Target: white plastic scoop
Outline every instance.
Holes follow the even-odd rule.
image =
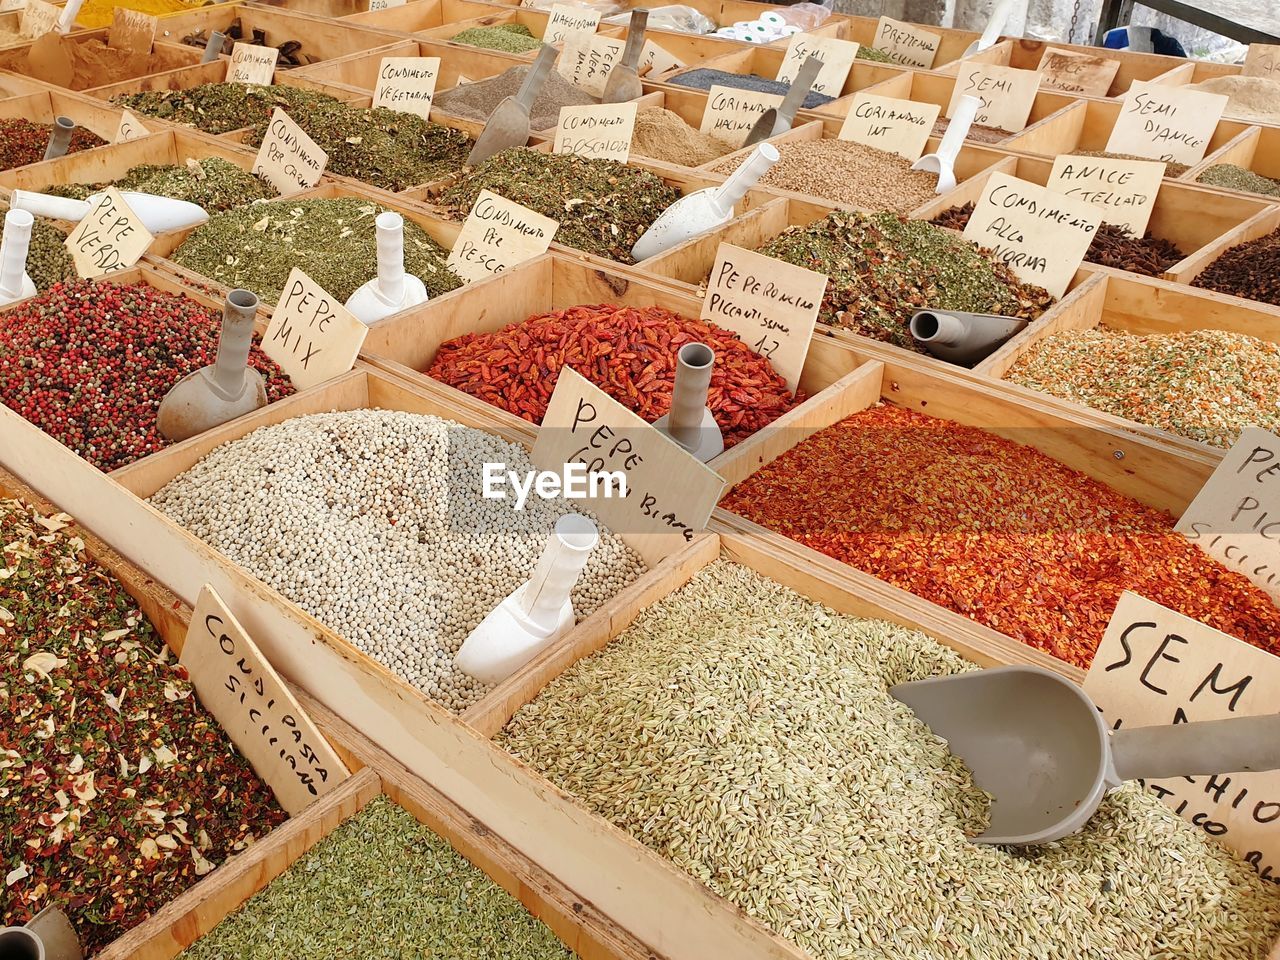
[[[68,0],[61,13],[55,27],[56,32],[60,34],[67,34],[72,28],[83,4],[84,0]]]
[[[956,187],[954,163],[982,103],[979,98],[966,95],[960,98],[954,115],[950,120],[936,152],[922,156],[912,164],[911,169],[938,174],[937,195],[948,192]]]
[[[706,403],[715,357],[714,351],[702,343],[686,343],[678,352],[670,412],[653,423],[654,428],[665,434],[702,462],[708,462],[724,450],[723,434]]]
[[[602,104],[622,103],[637,99],[644,93],[638,72],[638,65],[644,44],[645,32],[649,11],[644,8],[636,8],[631,11],[627,37],[621,57],[611,70],[606,81],[601,101]]]
[[[403,252],[403,216],[391,211],[385,211],[376,217],[377,259],[377,276],[364,284],[353,293],[346,303],[346,307],[366,325],[429,300],[428,293],[421,279],[405,272]]]
[[[1007,666],[895,685],[889,692],[912,709],[971,771],[976,785],[993,796],[988,830],[972,840],[985,845],[1031,845],[1049,842],[1079,832],[1093,815],[1106,792],[1128,780],[1280,769],[1280,714],[1108,731],[1102,715],[1081,687],[1046,669],[1029,666]]]
[[[757,121],[743,142],[743,147],[750,146],[790,130],[794,122],[795,115],[805,100],[824,65],[823,61],[816,55],[810,55],[801,66],[783,99],[779,107],[767,109]]]
[[[207,221],[209,216],[202,207],[191,202],[131,191],[122,191],[121,196],[148,231],[155,234],[197,226]],[[84,201],[21,190],[13,190],[10,201],[10,208],[24,210],[40,216],[74,222],[78,222],[88,215],[93,206],[101,200],[103,194],[94,194]]]
[[[469,635],[455,656],[454,662],[458,669],[484,683],[495,684],[505,679],[572,628],[575,621],[570,594],[599,538],[596,526],[590,519],[579,514],[569,513],[559,518],[530,579],[502,601]]]
[[[3,238],[0,242],[0,306],[36,295],[37,289],[25,269],[34,217],[27,211],[10,209],[4,217]]]
[[[178,442],[199,434],[266,405],[268,401],[263,376],[248,365],[258,297],[248,290],[236,289],[227,295],[215,362],[189,374],[172,387],[161,402],[157,417],[157,426],[163,436],[171,442]]]
[[[779,158],[778,150],[770,143],[759,143],[755,150],[720,186],[706,188],[684,196],[668,207],[633,246],[632,255],[637,262],[664,252],[674,246],[728,222],[734,216],[734,207]]]
[[[963,56],[967,57],[990,48],[1003,30],[1010,14],[1017,0],[997,0],[993,6],[987,23],[980,37],[968,46]]]

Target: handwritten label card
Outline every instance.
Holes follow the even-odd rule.
[[[637,550],[651,567],[704,529],[725,485],[722,477],[566,365],[562,368],[532,451],[532,460],[539,469],[561,473],[567,463],[584,463],[590,473],[618,472],[626,476],[627,496],[604,496],[601,484],[585,502],[614,533],[635,535]]]
[[[150,131],[128,110],[123,110],[118,128],[113,141],[115,143],[123,143],[149,135]]]
[[[1193,165],[1203,159],[1228,100],[1228,96],[1192,90],[1185,87],[1135,82],[1123,99],[1121,109],[1105,148],[1106,152],[1127,154]]]
[[[1061,297],[1078,269],[1102,219],[1100,209],[1085,201],[1055,193],[1047,188],[1001,173],[991,173],[963,234],[966,239],[990,249],[1024,281],[1043,287],[1055,297]]]
[[[274,111],[267,131],[251,172],[264,177],[282,194],[314,186],[319,180],[327,163],[327,154],[278,106]]]
[[[545,252],[558,229],[558,222],[487,190],[481,190],[448,257],[448,266],[459,276],[469,282],[489,277]]]
[[[555,44],[564,41],[570,34],[578,32],[594,33],[597,29],[601,16],[600,10],[565,4],[557,4],[552,6],[543,39],[545,43]]]
[[[708,92],[708,100],[701,122],[700,131],[739,148],[755,124],[767,110],[778,107],[784,99],[782,95],[743,90],[723,86],[713,85]]]
[[[186,669],[201,703],[217,720],[260,778],[271,787],[282,808],[293,817],[350,776],[344,764],[267,660],[212,587],[205,584],[199,595],[179,660]]]
[[[429,117],[432,102],[440,69],[441,57],[388,57],[382,59],[372,103],[372,107],[383,107],[415,115],[425,119]]]
[[[120,7],[116,7],[113,12],[113,18],[108,37],[108,46],[114,49],[140,54],[147,54],[151,51],[160,22],[157,17]]]
[[[737,333],[755,352],[768,358],[776,372],[785,379],[791,393],[796,391],[828,280],[825,275],[790,264],[723,242],[718,249],[704,299],[700,318]]]
[[[881,16],[878,22],[872,46],[889,55],[893,63],[931,69],[937,55],[942,37],[914,25]]]
[[[649,39],[645,39],[638,66],[638,72],[642,77],[653,78],[659,75],[686,65],[683,61]]]
[[[1245,576],[1280,604],[1280,438],[1262,428],[1250,427],[1244,430],[1174,527],[1216,560]]]
[[[1280,45],[1255,44],[1249,45],[1241,75],[1246,76],[1280,79]]]
[[[954,116],[960,97],[967,95],[978,97],[983,102],[975,117],[975,123],[1017,133],[1025,128],[1040,82],[1040,73],[985,63],[961,64],[946,115],[950,118]]]
[[[66,239],[65,245],[72,257],[78,276],[88,279],[129,268],[141,258],[154,239],[115,187],[108,187],[86,215]]]
[[[776,78],[780,82],[789,84],[793,82],[799,70],[811,55],[817,55],[824,63],[812,86],[810,91],[833,97],[839,97],[857,55],[859,44],[855,42],[810,34],[800,33],[791,37]]]
[[[637,113],[637,103],[628,103],[562,107],[553,143],[553,152],[574,154],[587,157],[612,159],[625,164],[628,157]]]
[[[38,38],[54,31],[63,9],[43,0],[28,0],[22,12],[19,24],[19,32],[21,36],[29,38]]]
[[[616,62],[620,60],[625,46],[625,41],[596,34],[580,33],[571,34],[565,41],[558,63],[558,72],[573,85],[581,88],[590,95],[598,98],[603,95],[608,76]]]
[[[1120,61],[1050,47],[1043,54],[1038,68],[1042,87],[1087,96],[1106,97],[1120,66]]]
[[[0,13],[21,11],[26,5],[26,0],[0,0]]]
[[[370,0],[368,8],[370,12],[403,6],[408,0]]]
[[[259,85],[270,85],[273,81],[279,52],[278,48],[238,42],[234,44],[227,72],[226,82]]]
[[[1126,590],[1121,596],[1082,687],[1095,702],[1112,730],[1275,714],[1280,700],[1280,658]],[[1267,880],[1280,881],[1280,772],[1241,773],[1228,770],[1218,774],[1146,780],[1145,785],[1185,819],[1236,852]]]
[[[347,310],[343,303],[328,293],[300,269],[295,267],[289,275],[262,342],[263,349],[289,376],[296,388],[305,389],[319,384],[351,369],[368,332],[368,327]]]
[[[1066,155],[1061,155],[1056,158],[1046,187],[1055,192],[1084,200],[1103,209],[1103,222],[1126,227],[1138,237],[1145,233],[1164,174],[1165,164],[1158,161],[1139,161]]]
[[[940,111],[939,105],[884,97],[859,91],[854,97],[848,113],[839,133],[839,139],[857,142],[898,155],[913,162],[922,155]]]

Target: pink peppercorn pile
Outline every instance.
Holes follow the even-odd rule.
[[[536,315],[488,334],[469,334],[443,344],[426,374],[531,422],[541,423],[562,367],[568,366],[650,423],[669,412],[676,365],[676,355],[682,345],[698,341],[716,352],[707,403],[721,429],[727,447],[742,441],[793,407],[797,402],[767,359],[752,351],[737,335],[704,321],[689,319],[657,306],[639,308],[608,305],[581,305],[542,315]]]
[[[214,361],[222,317],[194,300],[144,285],[75,280],[60,284],[0,315],[0,401],[104,471],[118,468],[168,445],[155,426],[158,408],[167,391],[184,376]],[[287,376],[254,344],[249,363],[266,377],[268,397],[272,402],[294,392]]]

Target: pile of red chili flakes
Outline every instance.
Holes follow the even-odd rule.
[[[226,859],[286,819],[273,796],[197,700],[185,672],[119,582],[85,555],[69,516],[44,516],[16,500],[0,500],[0,767],[0,926],[22,924],[50,903],[67,911],[89,955],[143,920]]]
[[[532,317],[489,334],[469,334],[443,344],[426,374],[533,423],[541,423],[562,367],[568,366],[650,423],[669,412],[678,350],[687,343],[703,343],[716,353],[707,403],[722,431],[726,447],[742,441],[792,408],[801,398],[793,397],[768,360],[755,352],[735,334],[707,322],[686,318],[658,306],[583,305]]]
[[[1123,495],[1033,449],[978,429],[884,404],[860,412],[812,436],[734,488],[721,507],[1077,666],[1088,667],[1122,591],[1127,589],[1270,652],[1280,653],[1280,611],[1263,591],[1215,561],[1173,529],[1174,518]]]

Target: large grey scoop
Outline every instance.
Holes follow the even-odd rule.
[[[531,133],[530,116],[531,108],[557,56],[557,49],[547,44],[543,44],[538,55],[514,97],[505,97],[494,109],[468,157],[467,164],[474,167],[504,150],[526,145]]]
[[[1130,780],[1280,769],[1280,714],[1185,724],[1126,729],[1110,733],[1098,708],[1078,685],[1046,669],[1027,666],[1007,666],[895,685],[890,692],[914,711],[971,770],[976,784],[993,796],[989,828],[973,841],[982,844],[1025,845],[1049,842],[1079,831],[1094,813],[1107,790]]]

